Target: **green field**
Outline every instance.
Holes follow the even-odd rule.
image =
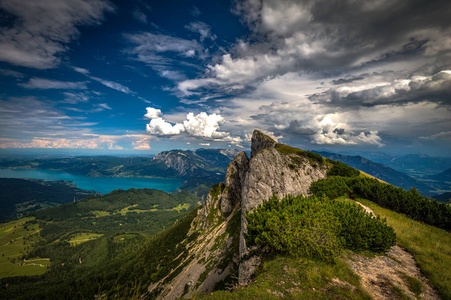
[[[35,219],[33,218],[24,218],[22,219],[0,224],[0,278],[13,276],[36,275],[45,273],[50,263],[49,258],[39,258],[28,260],[23,260],[22,257],[31,250],[33,246],[39,239],[39,234],[38,224],[25,224],[26,222]]]
[[[92,211],[93,215],[94,213],[96,217],[112,216],[110,215],[120,214],[124,216],[128,213],[142,213],[146,212],[167,211],[176,211],[180,213],[183,209],[187,210],[190,208],[191,204],[187,203],[183,203],[169,209],[157,209],[158,205],[154,205],[154,207],[153,208],[144,210],[145,209],[137,209],[138,204],[130,205],[114,212],[103,211],[97,210]]]
[[[96,239],[102,236],[103,236],[103,234],[89,233],[78,233],[71,237],[69,241],[68,241],[72,247],[73,246],[92,240]]]

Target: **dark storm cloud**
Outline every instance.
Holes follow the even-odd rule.
[[[451,59],[443,55],[450,52],[451,38],[451,2],[436,1],[331,1],[327,0],[313,1],[289,1],[266,0],[238,2],[236,11],[254,32],[249,38],[240,40],[230,51],[207,68],[206,76],[218,79],[222,85],[231,86],[237,83],[244,87],[264,78],[282,75],[291,72],[306,72],[329,77],[359,69],[377,66],[386,63],[396,63],[404,60],[421,58],[444,69],[451,65]]]
[[[324,92],[312,95],[308,98],[315,103],[321,103],[329,106],[348,107],[387,105],[402,105],[408,103],[416,103],[424,101],[428,101],[447,106],[451,105],[451,70],[444,70],[430,76],[424,75],[413,75],[408,78],[403,78],[393,79],[385,78],[382,82],[378,78],[374,83],[371,75],[365,76],[358,80],[359,81],[356,85],[356,80],[334,80],[335,83],[342,82]]]

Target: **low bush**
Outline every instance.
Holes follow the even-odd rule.
[[[351,177],[355,177],[360,175],[360,171],[345,164],[339,161],[335,161],[337,162],[334,162],[334,165],[328,173],[328,176],[336,176]]]
[[[290,195],[280,200],[275,196],[265,201],[251,212],[246,212],[246,218],[248,225],[246,240],[249,246],[257,246],[268,254],[284,254],[314,258],[318,258],[327,261],[333,261],[343,248],[359,251],[367,250],[377,252],[381,252],[390,248],[396,240],[396,236],[392,228],[379,218],[373,218],[358,206],[340,203],[325,197],[312,197],[306,198],[302,196],[294,197]]]

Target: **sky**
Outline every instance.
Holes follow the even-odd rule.
[[[0,0],[0,149],[11,151],[27,150],[96,151],[100,153],[154,153],[174,149],[221,148],[249,149],[253,129],[259,129],[281,142],[308,150],[324,150],[339,152],[377,151],[396,154],[421,153],[437,156],[451,156],[451,1],[421,0],[339,0],[290,1],[286,0],[207,1],[87,0]]]

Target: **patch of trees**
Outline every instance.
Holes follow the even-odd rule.
[[[408,191],[379,181],[375,179],[363,177],[342,177],[332,176],[312,183],[310,190],[313,194],[319,196],[324,194],[331,198],[335,198],[339,196],[346,195],[350,197],[361,197],[372,201],[383,207],[406,215],[415,220],[447,230],[451,230],[451,207],[447,205],[423,196],[414,188]]]
[[[396,237],[393,229],[386,224],[384,220],[371,216],[362,208],[355,205],[342,203],[332,200],[324,196],[320,197],[313,196],[308,198],[301,196],[296,197],[289,195],[280,200],[275,196],[265,201],[251,212],[246,212],[246,219],[248,223],[248,232],[246,236],[246,240],[249,246],[256,246],[268,254],[285,254],[297,256],[313,257],[328,261],[333,261],[343,248],[359,251],[367,250],[379,252],[387,250],[395,243]]]

